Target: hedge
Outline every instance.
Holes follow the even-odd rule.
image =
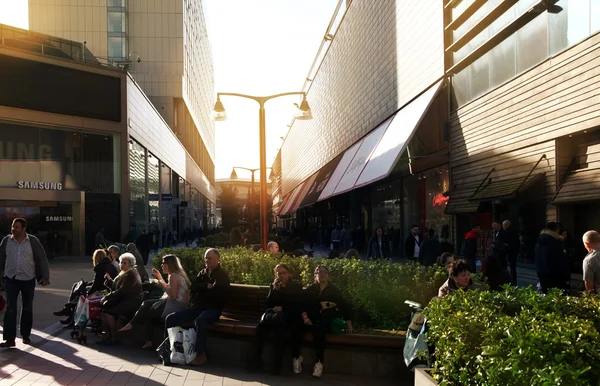
[[[269,285],[273,280],[273,269],[277,263],[285,263],[290,267],[293,277],[304,285],[312,284],[314,268],[319,264],[324,264],[329,268],[331,281],[342,290],[353,309],[353,321],[356,328],[371,328],[405,330],[410,321],[410,310],[403,302],[408,299],[427,304],[432,297],[437,295],[438,289],[448,277],[445,269],[432,267],[427,270],[417,264],[397,264],[384,261],[373,261],[313,258],[305,256],[301,257],[291,257],[283,256],[275,257],[259,252],[254,252],[245,248],[239,247],[228,249],[220,249],[222,266],[228,273],[232,283],[260,285]],[[159,269],[161,257],[166,254],[173,254],[179,257],[185,270],[193,278],[204,265],[203,258],[206,248],[178,248],[162,250],[153,263]]]
[[[435,346],[435,360],[432,373],[441,385],[503,385],[526,386],[549,385],[600,385],[600,298],[589,294],[581,297],[562,296],[557,290],[545,295],[540,295],[532,288],[518,288],[506,286],[502,292],[459,291],[441,300],[432,302],[426,312],[429,322],[428,341]]]

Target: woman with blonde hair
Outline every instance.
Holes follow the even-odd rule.
[[[182,267],[179,258],[174,255],[171,254],[163,256],[161,265],[163,273],[168,274],[168,284],[164,279],[162,275],[157,269],[153,268],[152,273],[159,280],[159,284],[165,291],[164,295],[159,299],[153,299],[144,301],[139,309],[129,323],[122,328],[120,332],[132,330],[134,324],[141,324],[144,329],[145,342],[142,349],[151,349],[153,346],[152,340],[153,332],[153,328],[156,321],[161,321],[169,314],[186,308],[189,302],[191,283],[188,277]]]

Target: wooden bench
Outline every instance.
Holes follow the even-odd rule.
[[[262,315],[267,308],[266,299],[269,290],[268,286],[261,286],[232,284],[229,295],[220,320],[211,326],[211,330],[218,333],[231,334],[239,336],[254,336],[256,332],[256,327]],[[403,349],[405,337],[405,331],[393,331],[373,329],[355,329],[352,334],[328,334],[325,341],[330,344],[352,346]],[[312,342],[312,334],[308,333],[304,337],[305,342]]]

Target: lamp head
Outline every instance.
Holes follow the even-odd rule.
[[[221,101],[219,97],[217,97],[217,100],[213,108],[213,111],[211,115],[211,119],[214,121],[225,121],[227,118],[225,110]]]
[[[238,178],[235,169],[232,169],[231,176],[230,174],[230,179],[232,179],[233,180]]]
[[[312,113],[309,105],[305,97],[304,98],[297,111],[295,117],[298,120],[311,120],[312,118]]]

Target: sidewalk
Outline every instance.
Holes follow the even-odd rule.
[[[70,338],[69,331],[59,329],[54,324],[46,333],[36,332],[33,346],[25,346],[18,340],[16,349],[5,349],[0,352],[0,386],[5,385],[70,385],[74,386],[93,385],[177,385],[216,386],[305,385],[314,382],[310,374],[273,376],[265,374],[248,374],[240,367],[211,364],[196,368],[187,366],[167,367],[159,364],[156,353],[129,346],[106,347],[95,345],[96,338],[90,335],[89,345],[80,345]],[[322,379],[317,382],[322,385],[371,385],[380,386],[395,385],[408,386],[413,382],[384,381],[362,378],[334,375],[325,373]]]

